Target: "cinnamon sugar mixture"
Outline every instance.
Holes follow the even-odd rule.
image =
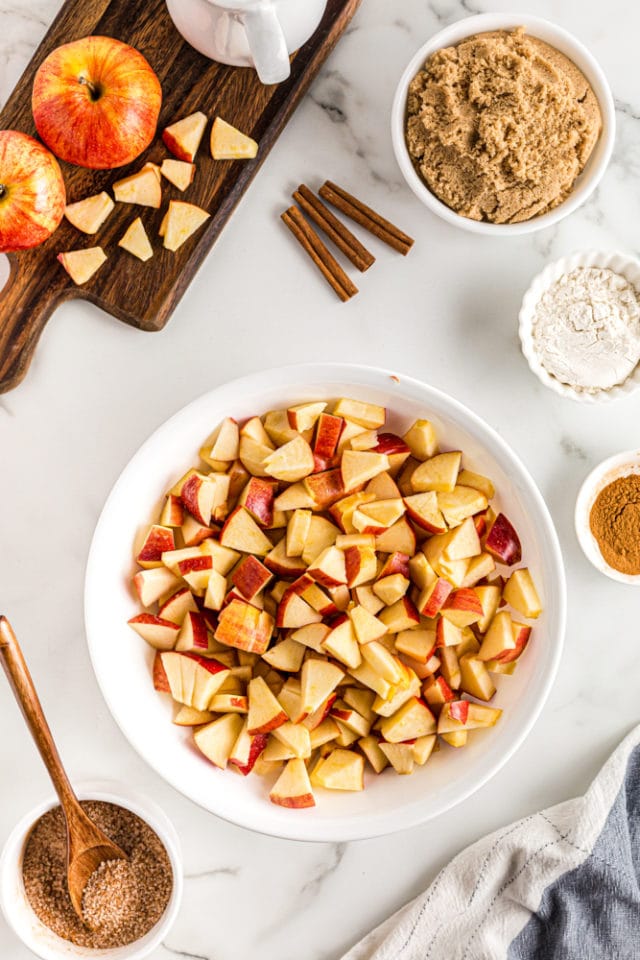
[[[140,939],[156,924],[166,909],[173,887],[172,869],[165,847],[150,826],[130,811],[112,804],[96,801],[84,801],[81,806],[96,823],[128,856],[130,860],[105,862],[91,876],[84,892],[83,903],[84,925],[75,913],[67,890],[66,869],[67,844],[64,818],[60,806],[48,811],[34,826],[27,840],[23,860],[23,877],[26,895],[35,913],[46,926],[59,936],[79,946],[94,949],[114,949]]]

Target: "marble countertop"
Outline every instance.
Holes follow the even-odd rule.
[[[640,194],[637,184],[640,137],[640,93],[635,62],[640,13],[623,0],[610,0],[605,19],[599,5],[565,0],[511,0],[363,0],[362,8],[193,282],[164,333],[149,335],[132,329],[80,301],[62,305],[48,325],[27,378],[16,391],[0,396],[0,577],[3,607],[22,640],[62,753],[74,778],[104,776],[129,782],[157,799],[177,825],[184,848],[187,887],[179,921],[153,959],[241,960],[331,960],[431,881],[441,866],[467,844],[504,823],[584,790],[604,758],[639,717],[637,684],[630,682],[638,663],[638,594],[597,574],[582,555],[573,531],[573,504],[582,478],[601,458],[636,445],[640,397],[598,407],[574,404],[545,389],[530,373],[519,349],[516,321],[520,300],[533,275],[552,258],[589,246],[637,252]],[[94,525],[112,483],[142,440],[171,413],[216,384],[266,366],[329,359],[389,366],[445,389],[490,422],[523,458],[547,500],[560,536],[568,573],[569,615],[566,646],[556,684],[536,726],[516,755],[486,787],[435,822],[385,838],[337,846],[289,843],[260,836],[222,822],[194,806],[161,781],[130,748],[111,718],[96,685],[85,646],[82,601],[84,566]],[[619,130],[614,159],[597,192],[581,210],[552,229],[507,241],[476,237],[441,222],[423,208],[405,186],[393,159],[388,128],[394,86],[411,54],[438,28],[471,13],[505,9],[546,15],[577,34],[601,62],[615,92]],[[277,217],[298,182],[317,183],[326,176],[353,188],[416,237],[415,249],[406,260],[376,244],[379,260],[352,302],[342,306],[305,261]],[[0,683],[0,842],[22,814],[51,790],[4,681]],[[6,97],[57,10],[59,0],[0,0],[0,97]],[[7,960],[26,960],[30,956],[0,919],[0,955]]]

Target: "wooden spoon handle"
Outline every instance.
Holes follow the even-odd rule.
[[[5,617],[0,615],[0,655],[5,672],[38,749],[48,771],[61,802],[66,811],[72,812],[79,808],[79,804],[65,771],[20,647],[9,621]]]

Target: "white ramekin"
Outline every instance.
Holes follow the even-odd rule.
[[[575,516],[575,527],[578,540],[585,555],[595,568],[610,578],[625,584],[640,585],[640,575],[629,575],[612,568],[604,559],[590,528],[589,520],[592,507],[600,491],[616,479],[635,473],[640,474],[640,449],[634,449],[611,457],[603,461],[592,470],[583,482],[576,501]]]
[[[124,947],[106,950],[93,950],[76,946],[60,938],[46,927],[35,914],[27,900],[22,879],[22,860],[26,840],[33,825],[47,811],[59,803],[57,797],[51,796],[22,818],[7,839],[0,857],[0,907],[7,922],[24,945],[43,960],[71,960],[107,957],[111,960],[142,960],[160,945],[175,921],[181,902],[183,886],[183,868],[179,839],[173,826],[165,814],[155,802],[133,790],[126,784],[97,781],[78,784],[77,793],[81,800],[97,800],[121,806],[139,816],[155,831],[167,850],[173,873],[173,889],[167,908],[158,923],[142,938]]]
[[[448,222],[471,232],[495,236],[513,236],[531,233],[556,223],[571,213],[586,201],[601,179],[609,162],[615,139],[615,108],[611,91],[602,68],[583,44],[567,31],[544,19],[520,13],[488,13],[465,18],[437,33],[418,50],[407,66],[398,85],[392,107],[391,122],[392,142],[396,158],[406,182],[418,198],[433,212]],[[519,26],[524,27],[529,34],[553,46],[575,63],[590,83],[600,106],[602,118],[602,131],[590,157],[574,188],[565,201],[549,212],[524,222],[513,224],[497,224],[473,220],[456,213],[433,194],[416,171],[406,145],[405,134],[406,103],[409,84],[419,71],[428,57],[439,49],[454,45],[475,34],[496,30],[513,30]]]
[[[574,388],[562,382],[548,372],[542,364],[534,345],[532,331],[535,308],[544,292],[563,275],[581,267],[592,267],[607,268],[623,276],[640,293],[640,261],[634,258],[618,252],[584,251],[554,261],[535,277],[524,296],[519,315],[519,333],[523,353],[532,371],[542,383],[560,395],[579,402],[595,403],[618,399],[634,392],[640,387],[640,363],[624,382],[607,389],[600,389],[590,392]]]

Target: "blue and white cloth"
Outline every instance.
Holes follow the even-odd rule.
[[[443,870],[427,890],[367,936],[342,960],[553,960],[640,960],[640,726],[629,734],[606,763],[584,796],[551,807],[487,836],[461,853]]]

